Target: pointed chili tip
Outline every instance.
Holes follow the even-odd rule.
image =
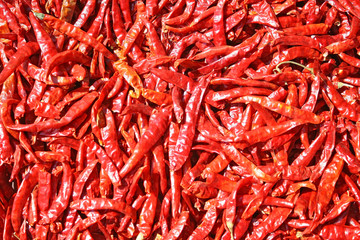
[[[45,16],[45,14],[34,11],[32,11],[33,13],[38,19],[43,20]]]

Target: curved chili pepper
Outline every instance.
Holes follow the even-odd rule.
[[[20,26],[17,18],[10,9],[6,3],[2,0],[0,2],[0,9],[1,9],[0,13],[1,19],[5,19],[8,24],[9,24],[9,28],[17,34],[20,34],[21,30],[21,26]]]
[[[72,202],[71,201],[70,208],[83,211],[96,210],[111,210],[120,212],[131,217],[133,220],[136,219],[136,213],[135,209],[123,202],[119,202],[112,199],[98,198],[94,198],[92,199],[76,200]]]
[[[85,55],[80,52],[73,50],[69,50],[59,53],[58,53],[53,56],[48,60],[45,71],[44,78],[47,79],[49,75],[55,66],[60,65],[69,61],[79,62],[80,63],[85,65],[90,66],[91,58]]]
[[[34,12],[34,15],[41,20],[45,22],[50,26],[55,29],[71,37],[92,47],[96,50],[103,53],[104,55],[105,56],[114,61],[116,61],[117,57],[107,49],[104,45],[99,42],[94,38],[79,28],[76,27],[71,24],[47,14],[39,13]]]
[[[97,92],[94,91],[87,94],[79,101],[72,105],[63,117],[58,121],[51,119],[47,120],[43,122],[36,123],[25,125],[27,124],[16,124],[12,126],[9,126],[9,128],[14,130],[21,131],[37,132],[45,130],[52,128],[58,128],[66,125],[85,112],[98,95]]]
[[[11,212],[11,220],[12,226],[15,232],[19,232],[21,225],[21,217],[23,208],[26,203],[26,200],[30,195],[33,189],[38,182],[38,175],[40,170],[40,166],[36,165],[34,165],[26,176],[23,180],[15,196]]]
[[[40,49],[38,43],[34,42],[29,42],[27,43],[26,43],[11,57],[9,61],[1,72],[0,75],[0,84],[2,84],[15,70],[15,69],[27,59],[34,54]]]
[[[275,208],[270,214],[267,218],[254,229],[252,233],[249,237],[249,239],[264,239],[268,233],[275,231],[286,219],[289,214],[290,214],[292,210],[287,208]],[[288,195],[287,199],[293,202],[296,200],[297,196],[296,194],[293,194],[289,196]]]
[[[172,227],[168,234],[165,235],[163,239],[166,240],[173,240],[178,239],[178,238],[182,232],[183,229],[186,225],[189,218],[189,213],[188,211],[185,211],[181,212],[178,218],[174,224],[174,225],[173,229]]]
[[[195,239],[199,239],[203,238],[208,235],[209,231],[210,232],[214,225],[217,218],[217,211],[216,207],[213,206],[207,211],[201,223],[192,233],[189,237],[188,239],[191,240]]]

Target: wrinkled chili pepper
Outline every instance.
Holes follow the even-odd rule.
[[[360,195],[358,182],[360,148],[359,99],[359,2],[346,0],[266,1],[249,0],[245,2],[220,0],[200,1],[188,0],[104,1],[46,0],[0,1],[0,139],[0,231],[4,239],[18,238],[23,239],[224,239],[357,239],[360,219],[357,215]]]

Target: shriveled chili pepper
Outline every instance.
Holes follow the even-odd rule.
[[[93,198],[95,199],[85,200],[76,200],[72,202],[71,201],[70,208],[71,208],[84,211],[93,210],[111,210],[120,212],[130,216],[133,219],[137,218],[136,217],[136,213],[134,209],[130,206],[123,202],[118,202],[111,199],[97,198]]]
[[[92,47],[96,50],[102,52],[105,56],[114,61],[116,61],[117,57],[107,49],[106,48],[103,44],[99,43],[96,39],[89,35],[85,32],[69,23],[66,22],[51,16],[51,15],[39,13],[34,12],[34,15],[41,20],[45,21],[48,24],[53,28],[71,37]]]
[[[69,61],[78,62],[85,65],[89,66],[91,61],[90,57],[88,57],[85,55],[77,51],[73,50],[70,50],[59,53],[58,53],[51,57],[48,62],[46,66],[45,75],[44,73],[44,78],[47,79],[49,75],[55,66],[65,63]]]
[[[38,175],[40,170],[40,166],[36,165],[34,165],[24,179],[14,199],[13,206],[11,212],[11,220],[12,226],[15,232],[19,232],[21,225],[21,217],[23,208],[26,203],[27,198],[29,197],[33,189],[37,183],[38,181]]]
[[[202,222],[201,223],[194,231],[189,237],[189,239],[197,239],[205,237],[211,230],[213,227],[217,218],[217,210],[215,207],[211,207],[207,212],[204,217]]]
[[[131,171],[138,163],[146,152],[148,152],[160,137],[163,133],[167,127],[169,123],[170,107],[166,107],[158,110],[153,113],[149,122],[149,126],[145,133],[142,136],[139,142],[136,146],[132,155],[125,164],[120,171],[120,176],[123,177]]]
[[[323,215],[325,208],[328,204],[331,199],[331,195],[334,190],[336,182],[340,175],[344,162],[339,155],[335,154],[328,166],[327,166],[321,179],[316,197],[316,208],[314,217],[313,222],[311,226],[305,230],[310,232],[317,226],[320,219]]]
[[[307,111],[301,110],[297,108],[287,105],[283,103],[271,100],[265,97],[255,96],[244,96],[246,97],[241,97],[233,101],[234,102],[255,102],[268,109],[279,113],[290,118],[294,118],[301,119],[308,121],[315,124],[322,122],[322,121],[321,117]]]
[[[29,43],[25,43],[23,47],[18,50],[10,59],[9,61],[1,72],[0,75],[0,83],[3,83],[15,70],[15,69],[27,59],[34,54],[39,50],[39,45],[35,42],[27,42]]]

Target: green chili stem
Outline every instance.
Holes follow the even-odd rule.
[[[285,61],[280,63],[275,67],[274,72],[280,73],[282,72],[279,67],[284,64],[293,64],[301,67],[309,71],[310,71],[311,74],[314,75],[314,69],[312,68],[307,67],[299,63],[292,61]]]

